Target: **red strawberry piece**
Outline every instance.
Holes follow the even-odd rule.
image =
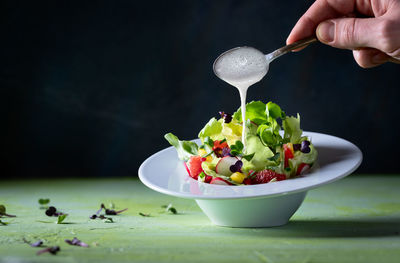
[[[196,180],[198,179],[198,176],[203,170],[201,166],[202,161],[203,161],[201,156],[191,156],[191,157],[186,164],[188,168],[189,172],[189,176]]]
[[[272,179],[276,178],[277,181],[285,180],[286,178],[287,177],[283,174],[280,174],[268,169],[266,170],[260,171],[255,173],[252,177],[252,184],[261,184],[270,182]]]
[[[243,180],[243,184],[247,185],[251,185],[252,183],[252,182],[251,178],[246,178]]]
[[[205,178],[205,183],[210,183],[213,178],[212,176],[206,175]]]

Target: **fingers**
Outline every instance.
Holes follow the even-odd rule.
[[[369,48],[366,49],[354,50],[353,49],[353,54],[355,61],[356,59],[357,64],[363,68],[370,68],[375,67],[384,63],[391,61],[391,57],[380,51],[375,49]]]
[[[334,47],[348,49],[356,49],[362,47],[376,47],[377,31],[373,29],[376,28],[377,19],[369,18],[339,18],[325,21],[318,25],[316,32],[317,38],[322,42],[326,44],[330,45]]]
[[[319,23],[325,20],[337,17],[353,12],[354,2],[355,0],[337,0],[333,1],[325,0],[316,0],[306,12],[299,20],[294,27],[289,35],[287,39],[287,45],[304,38],[308,37],[314,34],[315,30]]]
[[[373,13],[370,1],[368,0],[316,0],[314,3],[300,19],[292,30],[287,39],[287,45],[304,38],[308,37],[314,34],[315,30],[320,23],[325,20],[340,17],[346,16],[352,13],[360,13],[369,16],[373,16]]]
[[[318,25],[316,32],[317,38],[324,43],[334,47],[346,49],[358,49],[362,47],[373,48],[377,49],[397,59],[400,58],[400,22],[396,19],[387,19],[379,17],[381,18],[340,18],[327,20]]]

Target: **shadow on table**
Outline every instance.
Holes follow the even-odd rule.
[[[292,220],[286,225],[278,227],[261,229],[253,229],[254,235],[263,235],[271,237],[313,238],[314,237],[318,238],[325,237],[367,237],[390,236],[400,236],[400,217],[395,218],[391,217],[392,218],[377,218],[366,220],[349,219],[344,221],[338,220]]]

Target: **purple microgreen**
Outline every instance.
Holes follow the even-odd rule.
[[[222,111],[219,112],[219,113],[221,117],[222,118],[223,118],[225,123],[230,123],[232,120],[232,115],[228,113],[226,113]]]
[[[127,208],[123,209],[118,211],[116,211],[113,209],[107,209],[102,202],[101,207],[97,212],[96,215],[98,215],[101,211],[103,209],[105,210],[105,214],[108,215],[118,215],[118,214],[123,212],[129,209]]]
[[[243,165],[243,162],[241,160],[237,160],[235,164],[230,166],[230,170],[232,173],[239,172],[240,172]]]
[[[139,212],[139,216],[140,215],[144,217],[150,217],[150,214],[146,214],[141,212]]]
[[[233,156],[231,153],[231,149],[229,147],[225,147],[223,148],[222,149],[222,155],[223,157],[228,156]]]
[[[310,146],[309,148],[310,142],[306,140],[301,142],[301,147],[300,151],[303,153],[309,153],[311,151]]]
[[[37,255],[40,255],[44,253],[50,253],[54,255],[58,254],[56,253],[60,251],[60,247],[58,246],[51,246],[53,247],[49,247],[41,250],[37,252]]]
[[[57,210],[54,206],[50,206],[50,208],[49,206],[45,212],[46,215],[50,217],[55,216],[53,217],[58,217],[60,221],[60,217],[61,217],[63,221],[67,215],[68,214],[66,214],[62,212],[57,211]]]
[[[41,240],[39,240],[29,245],[32,247],[41,247],[43,245],[43,241]]]
[[[16,217],[15,215],[7,214],[6,211],[6,207],[4,205],[0,205],[0,217],[4,216],[7,217]]]
[[[28,244],[32,247],[41,247],[43,245],[43,241],[41,240],[39,240],[33,243],[31,243],[24,238],[23,237],[23,241]]]
[[[63,214],[58,216],[57,224],[61,224],[65,219],[68,215],[67,214]]]
[[[176,208],[173,207],[171,203],[167,206],[166,207],[166,212],[171,212],[173,214],[177,214],[177,212]]]
[[[55,215],[55,214],[57,210],[54,206],[50,206],[45,212],[46,215],[50,217]]]
[[[104,209],[106,214],[109,215],[109,214],[113,215],[117,215],[117,214],[126,210],[126,209],[120,211],[116,211],[112,210],[106,208],[104,204],[102,203],[99,210],[96,213],[89,217],[91,219],[99,219],[104,220],[105,223],[112,223],[114,222],[112,218],[111,217],[107,217],[103,214],[100,214],[103,209]]]
[[[65,239],[65,242],[71,245],[85,247],[89,247],[89,245],[83,242],[75,237],[71,240],[67,239]]]

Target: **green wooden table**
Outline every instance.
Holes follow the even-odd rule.
[[[84,179],[7,181],[0,182],[0,203],[5,205],[9,214],[17,214],[17,218],[0,218],[10,224],[4,226],[0,224],[0,262],[179,262],[364,262],[400,262],[400,176],[377,175],[373,176],[355,175],[325,186],[309,191],[305,201],[287,225],[273,228],[226,228],[212,225],[193,200],[188,200],[162,195],[147,188],[137,179]],[[112,202],[118,208],[130,208],[126,212],[114,217],[114,223],[106,223],[100,220],[90,220],[89,216],[96,212],[102,202],[107,206]],[[55,224],[56,218],[47,217],[38,204],[38,198],[50,198],[52,205],[69,214],[63,224]],[[45,254],[37,256],[36,253],[40,248],[31,247],[22,240],[33,242],[42,239],[45,245],[59,245],[61,249],[57,255]],[[64,240],[76,237],[89,244],[88,248],[67,245]],[[171,203],[178,210],[178,214],[167,213],[161,206]],[[139,212],[152,215],[148,217],[139,216]]]

